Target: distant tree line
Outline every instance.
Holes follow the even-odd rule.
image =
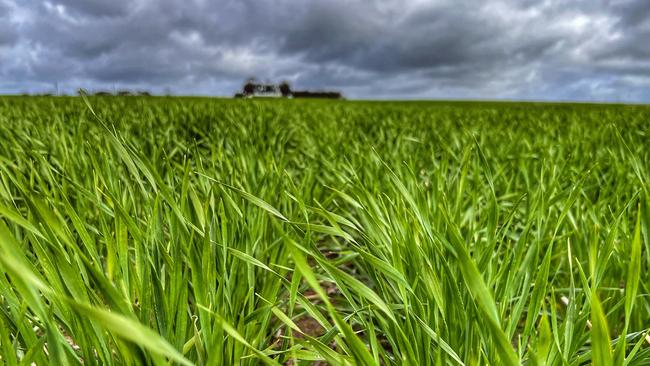
[[[315,98],[338,99],[342,99],[343,95],[337,91],[326,91],[292,90],[288,82],[284,81],[277,85],[273,84],[257,82],[255,78],[249,78],[242,87],[242,91],[235,94],[235,98],[266,97],[302,98]]]
[[[149,96],[153,95],[148,91],[144,90],[135,91],[127,90],[119,90],[115,92],[103,91],[102,90],[89,93],[81,89],[77,92],[80,96],[83,92],[88,95],[101,96]]]
[[[77,95],[81,95],[106,96],[150,96],[153,94],[146,90],[139,90],[135,91],[129,90],[120,90],[113,92],[101,90],[95,91],[90,92],[80,88],[77,92]],[[58,93],[46,92],[36,93],[22,92],[20,96],[38,96],[42,97],[59,96],[65,96],[66,94],[62,93]]]

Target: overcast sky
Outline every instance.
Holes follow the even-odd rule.
[[[81,87],[91,90],[147,89],[156,93],[232,95],[248,76],[275,82],[288,79],[295,88],[335,89],[352,98],[486,98],[650,102],[650,0],[555,0],[445,1],[245,0],[221,1],[199,0],[0,0],[0,93],[41,92],[52,91],[56,82],[61,90],[69,93]]]

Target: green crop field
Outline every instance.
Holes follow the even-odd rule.
[[[650,106],[442,102],[378,102],[220,99],[155,97],[1,97],[0,110],[0,364],[111,365],[313,365],[650,365]]]

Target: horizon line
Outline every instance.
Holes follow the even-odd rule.
[[[471,102],[478,103],[482,102],[493,103],[519,103],[542,104],[584,104],[607,105],[649,106],[650,102],[617,101],[603,100],[558,99],[498,98],[487,99],[477,98],[377,98],[351,98],[345,96],[337,101],[370,102]],[[126,98],[131,97],[154,98],[202,98],[227,99],[238,100],[233,96],[201,94],[158,94],[152,93],[149,95],[128,95],[122,96],[113,94],[107,95],[98,95],[88,94],[89,97],[121,97]],[[77,94],[56,94],[52,93],[30,94],[6,94],[0,93],[0,97],[81,97]],[[281,97],[273,98],[254,98],[251,99],[260,100],[332,100],[324,98],[295,98],[293,99]]]

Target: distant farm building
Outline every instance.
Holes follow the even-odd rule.
[[[283,82],[277,85],[268,83],[259,83],[254,79],[249,79],[244,85],[241,92],[235,93],[236,98],[270,97],[275,98],[285,97],[283,98],[314,98],[337,99],[342,99],[343,97],[340,92],[332,91],[292,91],[288,83],[287,82]]]

